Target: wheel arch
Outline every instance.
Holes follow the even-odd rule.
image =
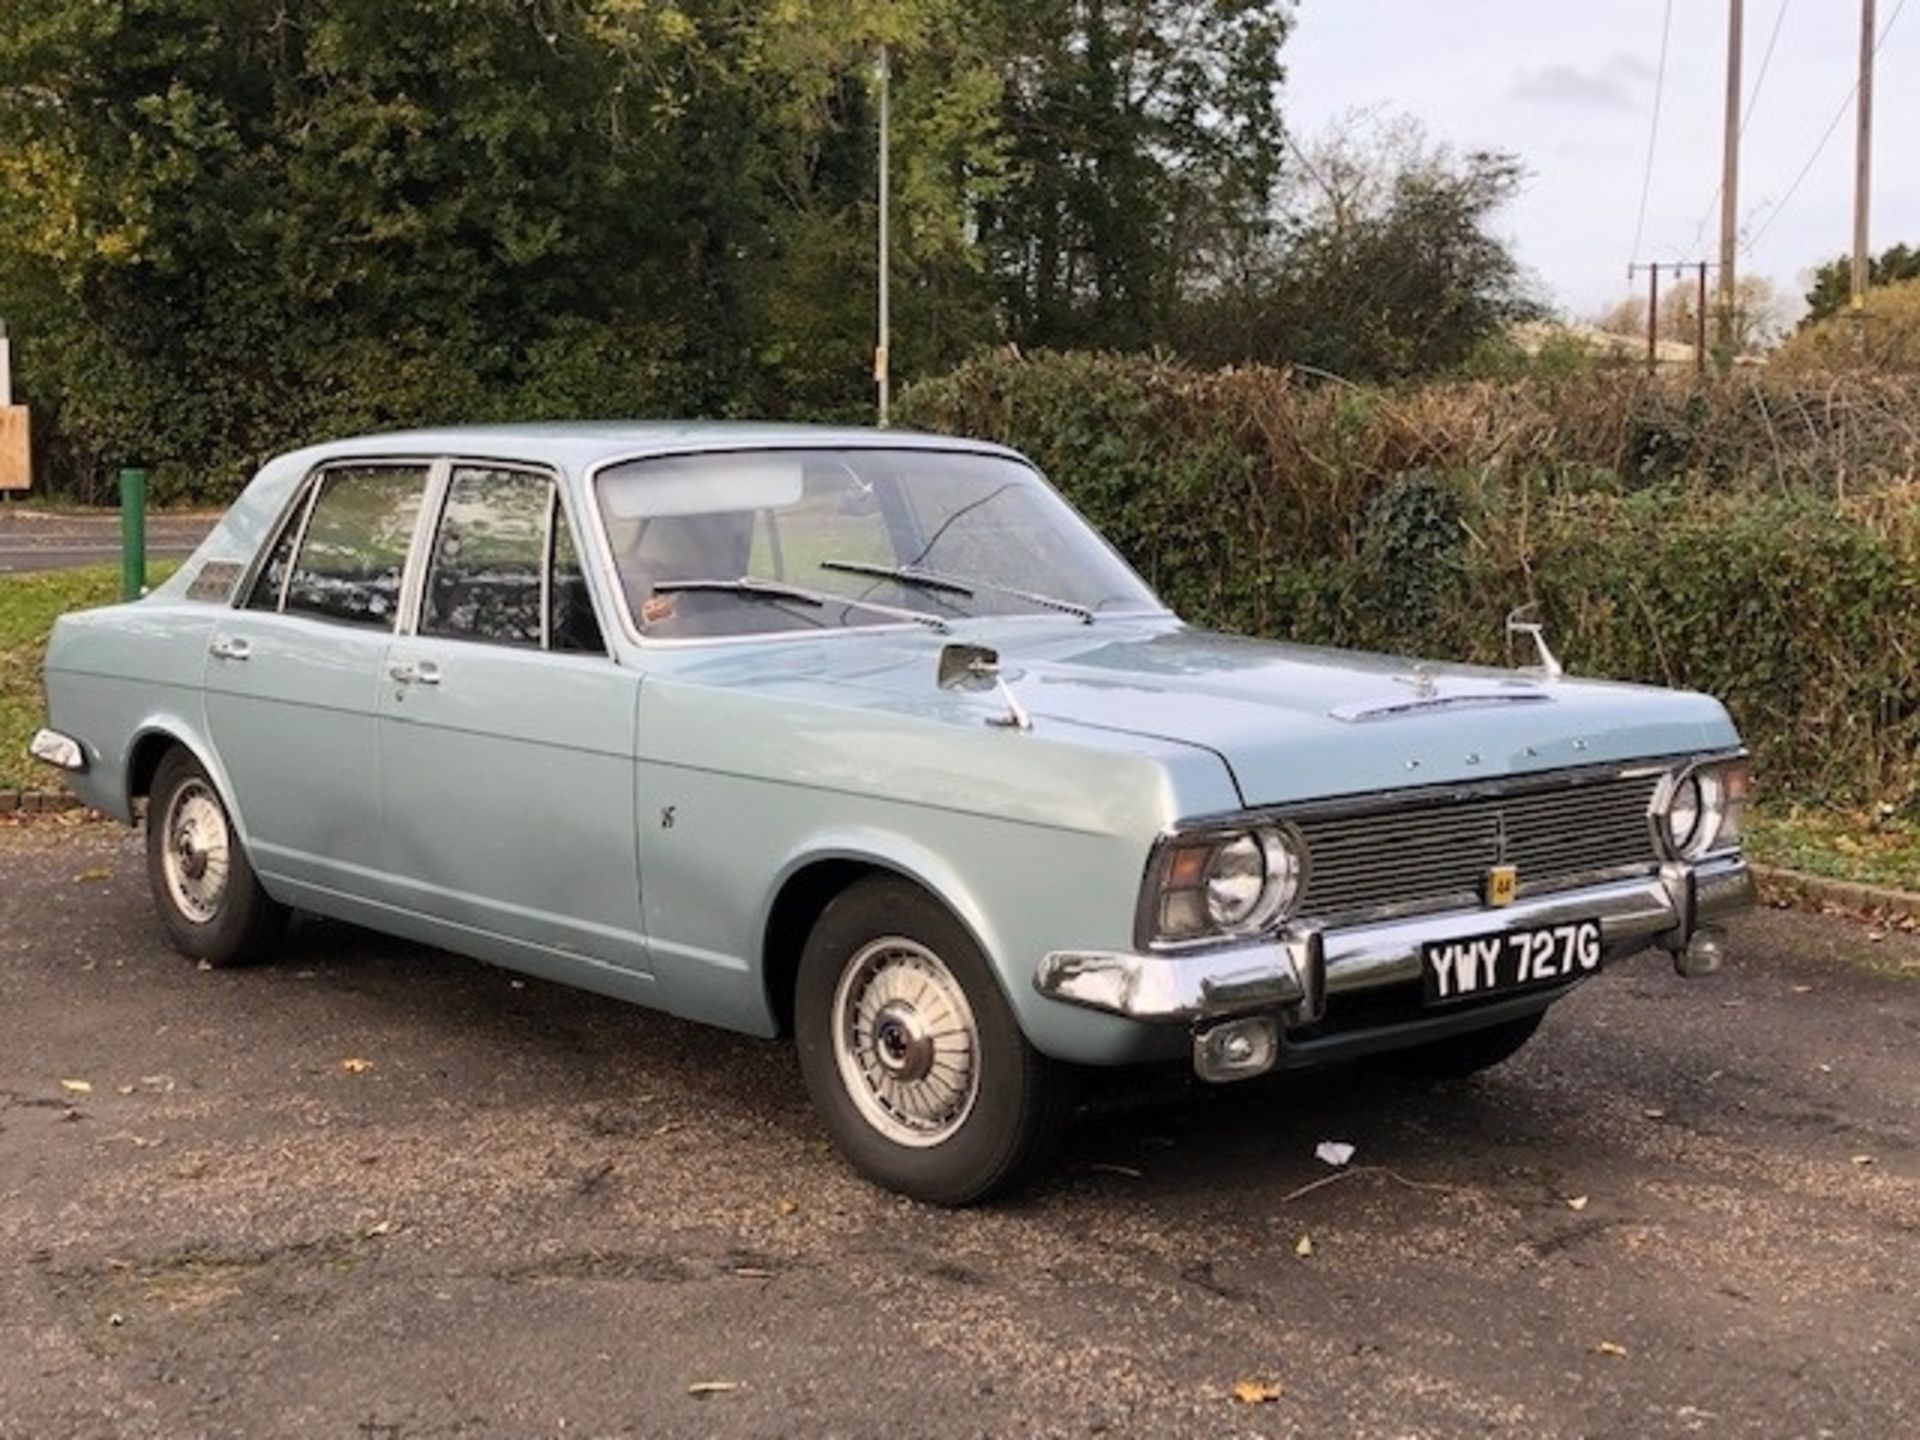
[[[1008,980],[998,959],[998,936],[969,888],[943,859],[898,835],[864,832],[820,837],[790,857],[780,871],[763,911],[759,930],[761,973],[767,1007],[779,1035],[790,1034],[793,1026],[794,995],[801,954],[814,925],[832,900],[863,879],[885,875],[911,883],[948,911],[980,949],[1004,990]]]
[[[211,747],[193,733],[191,728],[170,717],[156,717],[145,722],[136,730],[128,745],[124,776],[124,793],[127,815],[132,817],[134,801],[149,797],[154,776],[166,753],[176,747],[185,750],[208,774],[220,796],[236,831],[245,843],[249,833],[228,776]]]

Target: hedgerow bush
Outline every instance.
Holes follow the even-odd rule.
[[[1725,700],[1757,754],[1765,786],[1798,799],[1905,799],[1913,792],[1920,677],[1920,386],[1829,379],[1805,388],[1746,377],[1684,384],[1609,371],[1511,384],[1438,384],[1386,391],[1301,382],[1281,369],[1199,372],[1159,360],[1076,354],[994,355],[909,391],[901,406],[907,423],[1007,441],[1033,456],[1190,621],[1244,633],[1506,664],[1503,618],[1517,604],[1537,603],[1573,672],[1708,690]]]

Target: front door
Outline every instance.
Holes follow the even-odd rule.
[[[386,654],[401,608],[403,578],[430,472],[426,463],[353,463],[321,468],[304,487],[242,607],[226,614],[212,634],[203,684],[208,723],[256,869],[268,878],[309,889],[289,897],[324,909],[329,895],[365,895],[382,865],[377,764],[377,706]]]
[[[385,859],[396,900],[470,939],[467,947],[542,971],[548,959],[574,960],[566,979],[611,987],[647,972],[641,926],[632,771],[639,675],[615,663],[603,643],[557,486],[547,472],[488,464],[454,463],[426,557],[416,623],[393,642],[379,689],[379,744]]]

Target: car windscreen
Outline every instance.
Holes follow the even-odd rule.
[[[1084,617],[1164,609],[1148,587],[1029,466],[1003,456],[902,448],[755,450],[652,458],[610,466],[597,476],[596,499],[626,602],[637,629],[648,638],[691,639],[898,623],[915,615],[948,620],[1069,612]]]

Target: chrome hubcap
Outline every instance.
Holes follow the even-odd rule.
[[[836,1061],[843,1086],[868,1123],[894,1143],[928,1148],[950,1137],[965,1122],[977,1097],[979,1073],[978,1028],[964,992],[945,964],[929,949],[903,937],[888,937],[871,942],[850,959],[838,985],[832,1014]]]
[[[171,900],[183,916],[195,923],[207,923],[217,916],[223,902],[231,859],[231,839],[225,813],[212,789],[202,781],[192,780],[181,786],[172,797],[163,820],[163,872]]]

